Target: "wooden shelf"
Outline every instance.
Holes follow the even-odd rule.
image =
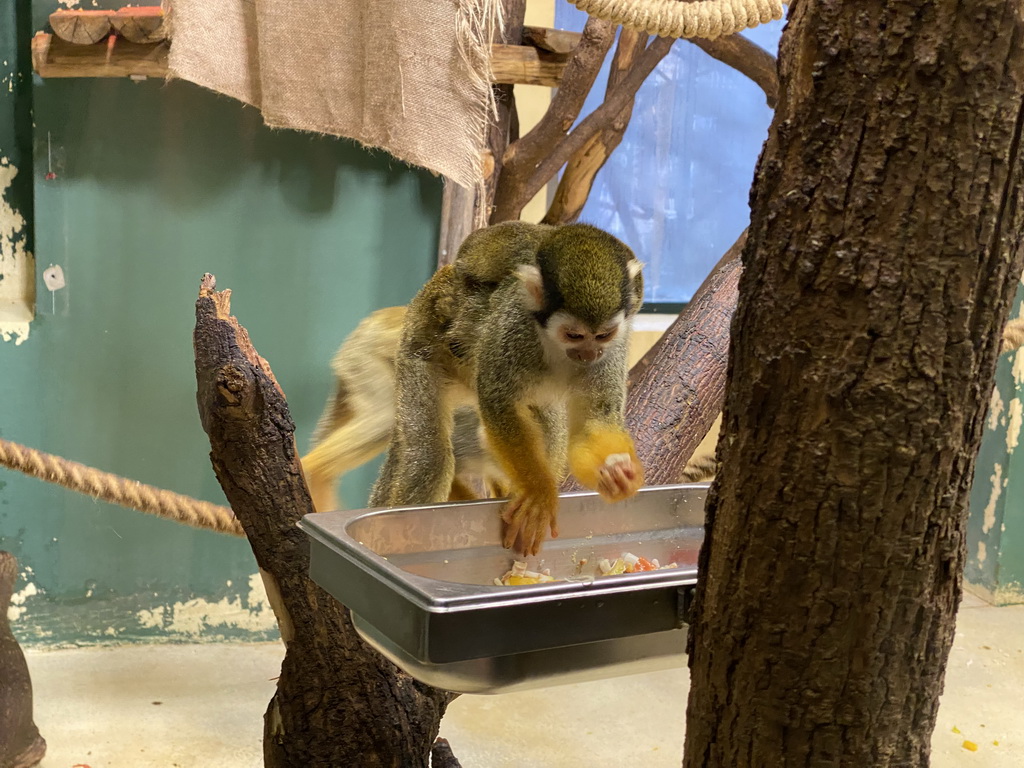
[[[70,43],[50,34],[37,32],[32,41],[32,58],[34,71],[43,78],[106,77],[149,77],[164,78],[168,72],[168,54],[170,46],[168,41],[153,43],[132,43],[115,35],[109,35],[105,41],[88,45]]]
[[[167,76],[170,40],[143,43],[131,42],[118,34],[109,34],[97,43],[74,43],[53,34],[39,32],[32,39],[32,59],[35,72],[43,78],[150,77],[162,78]],[[554,87],[558,85],[579,35],[562,31],[527,27],[525,37],[527,45],[492,45],[493,82],[501,84],[524,84]],[[75,34],[81,39],[87,40],[95,36],[94,27],[87,27],[85,21],[95,25],[95,18],[83,16],[81,25],[74,23],[73,14],[96,13],[61,11],[59,23],[66,35]],[[117,20],[113,25],[136,22],[131,11],[138,10],[139,22],[151,19],[151,9],[121,9],[110,17]]]

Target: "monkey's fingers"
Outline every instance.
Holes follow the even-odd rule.
[[[601,467],[599,474],[598,491],[607,501],[619,501],[633,495],[641,486],[643,481],[642,467],[627,454],[614,454],[606,459],[605,465]]]
[[[512,498],[503,508],[501,514],[502,520],[507,524],[511,524],[517,512],[521,505],[522,499],[520,498]]]
[[[526,498],[518,498],[507,504],[502,516],[506,524],[503,540],[504,546],[524,555],[537,555],[541,545],[550,529],[552,537],[557,537],[558,533],[555,507]]]

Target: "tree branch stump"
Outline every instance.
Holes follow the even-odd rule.
[[[40,735],[33,721],[33,696],[30,675],[21,649],[11,630],[7,615],[17,575],[17,561],[10,552],[0,551],[0,768],[29,768],[38,764],[45,756],[46,742]]]
[[[199,413],[211,443],[211,459],[218,479],[248,537],[280,625],[286,649],[277,689],[265,715],[264,750],[265,768],[309,768],[313,766],[355,766],[401,768],[426,768],[442,715],[452,695],[415,682],[363,643],[354,631],[345,608],[308,578],[308,542],[295,523],[313,508],[304,482],[294,438],[294,426],[283,394],[267,362],[256,353],[245,330],[230,314],[230,291],[216,292],[214,277],[204,276],[196,309],[194,339]]]
[[[627,398],[627,425],[636,442],[638,454],[645,468],[646,482],[653,485],[678,482],[689,459],[718,416],[724,397],[732,317],[736,307],[741,269],[740,255],[747,236],[745,231],[728,250],[679,316],[630,372],[630,388]]]

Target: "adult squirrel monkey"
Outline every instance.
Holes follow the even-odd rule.
[[[407,309],[404,305],[378,310],[361,321],[339,348],[331,362],[335,386],[315,429],[310,452],[302,458],[303,471],[316,511],[327,511],[335,508],[338,482],[341,475],[370,460],[386,449],[394,426],[395,358]],[[485,495],[500,497],[507,494],[507,480],[482,445],[478,418],[473,410],[464,407],[456,412],[453,438],[456,462],[456,474],[448,494],[449,500],[468,500],[481,495],[473,486],[481,485]]]
[[[385,461],[370,498],[371,507],[436,503],[445,500],[454,477],[453,414],[458,406],[472,406],[479,413],[487,447],[510,481],[510,499],[501,516],[506,524],[504,544],[526,554],[536,554],[548,532],[557,537],[558,486],[566,465],[582,486],[597,490],[609,502],[631,497],[643,484],[643,470],[623,422],[630,323],[642,303],[641,266],[627,246],[604,231],[582,223],[557,227],[510,221],[472,233],[460,248],[455,263],[439,270],[410,303],[396,359],[395,425]]]

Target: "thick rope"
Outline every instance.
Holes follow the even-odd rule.
[[[1024,319],[1011,319],[1005,326],[1003,331],[1001,353],[1004,353],[1015,350],[1024,345]]]
[[[240,536],[245,535],[231,508],[199,500],[122,477],[0,438],[0,465],[108,502],[192,526]]]
[[[595,17],[661,37],[686,38],[697,37],[711,39],[729,35],[783,17],[784,5],[790,0],[700,0],[696,2],[685,2],[681,0],[569,0],[579,9]]]

